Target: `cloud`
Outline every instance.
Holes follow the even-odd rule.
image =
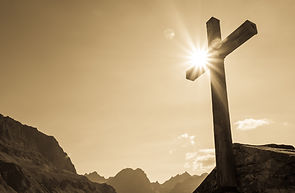
[[[189,152],[185,154],[185,159],[188,160],[192,159],[193,158],[197,155],[197,152]]]
[[[243,119],[245,120],[235,122],[234,124],[237,125],[237,129],[242,130],[251,130],[264,125],[268,125],[272,122],[270,120],[264,119],[254,119],[250,118],[248,119]]]
[[[191,136],[187,133],[185,133],[180,135],[177,137],[181,142],[182,140],[182,144],[189,145],[185,142],[187,142],[192,145],[196,144],[195,143],[195,136],[191,135]]]
[[[187,149],[191,149],[195,147],[195,136],[191,135],[190,135],[187,133],[183,133],[176,138],[171,145],[169,152],[169,154],[174,154],[176,152],[183,152],[183,148]]]
[[[185,162],[184,167],[185,168],[187,169],[191,167],[190,163],[189,162]]]
[[[199,152],[205,153],[209,153],[214,154],[215,153],[215,149],[211,148],[209,149],[200,149]]]
[[[195,152],[187,152],[185,155],[185,159],[186,161],[183,167],[187,169],[190,168],[194,171],[195,171],[199,174],[201,174],[207,172],[207,173],[211,171],[215,166],[215,153],[214,149],[200,149],[199,151]]]

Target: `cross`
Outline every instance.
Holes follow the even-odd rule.
[[[235,172],[234,159],[232,147],[232,141],[230,123],[226,85],[226,82],[224,66],[224,58],[233,51],[257,33],[257,29],[255,24],[247,20],[226,38],[221,41],[220,23],[218,19],[211,17],[206,24],[207,28],[208,48],[211,60],[210,65],[207,66],[210,72],[212,104],[213,115],[214,131],[215,153],[216,158],[217,182],[218,189],[222,191],[236,191],[237,183]],[[193,67],[186,71],[186,79],[193,81],[204,73],[206,69],[202,68]]]

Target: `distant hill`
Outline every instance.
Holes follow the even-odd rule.
[[[106,183],[114,187],[117,192],[118,193],[153,193],[150,181],[149,180],[143,170],[139,169],[134,170],[130,168],[126,168],[128,169],[124,169],[118,173],[115,177],[109,178]]]
[[[209,174],[205,173],[200,176],[196,175],[189,177],[180,182],[176,183],[169,193],[192,193],[201,183],[206,177]]]
[[[39,131],[35,128],[22,124],[9,117],[5,117],[0,114],[0,193],[49,193],[53,192],[72,193],[84,192],[99,193],[115,193],[115,190],[110,186],[106,184],[99,184],[91,182],[84,176],[77,174],[74,166],[68,156],[59,145],[57,141],[53,136],[49,136]]]
[[[177,184],[182,183],[188,179],[192,177],[191,176],[189,173],[186,172],[180,175],[179,174],[175,176],[170,178],[170,179],[166,181],[160,186],[162,188],[158,191],[161,193],[169,193],[174,189]]]
[[[172,177],[168,180],[162,184],[156,185],[158,184],[153,184],[155,193],[192,193],[201,182],[206,178],[207,174],[205,173],[200,176],[196,175],[191,176],[189,173],[185,172],[186,173],[175,175],[177,176]]]
[[[191,176],[190,174],[186,172],[180,175],[179,174],[171,178],[162,184],[155,182],[151,183],[147,177],[143,170],[139,169],[134,170],[130,168],[126,168],[119,172],[116,176],[106,179],[95,172],[90,173],[85,175],[88,179],[94,182],[104,182],[114,187],[117,193],[192,193],[196,188],[205,178],[208,174],[204,174],[200,176],[196,175]]]

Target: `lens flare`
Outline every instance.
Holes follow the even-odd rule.
[[[208,54],[207,50],[203,49],[195,49],[190,53],[189,60],[190,65],[200,68],[207,68],[208,60]]]

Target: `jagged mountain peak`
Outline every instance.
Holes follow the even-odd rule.
[[[85,176],[90,180],[97,183],[104,183],[108,180],[103,176],[100,175],[95,171],[88,174],[86,173],[83,175]]]
[[[144,179],[150,182],[146,174],[143,170],[139,168],[135,169],[130,168],[126,168],[117,173],[115,177],[113,178],[119,178],[123,177],[128,178],[128,177],[133,178],[138,177],[136,178]]]

